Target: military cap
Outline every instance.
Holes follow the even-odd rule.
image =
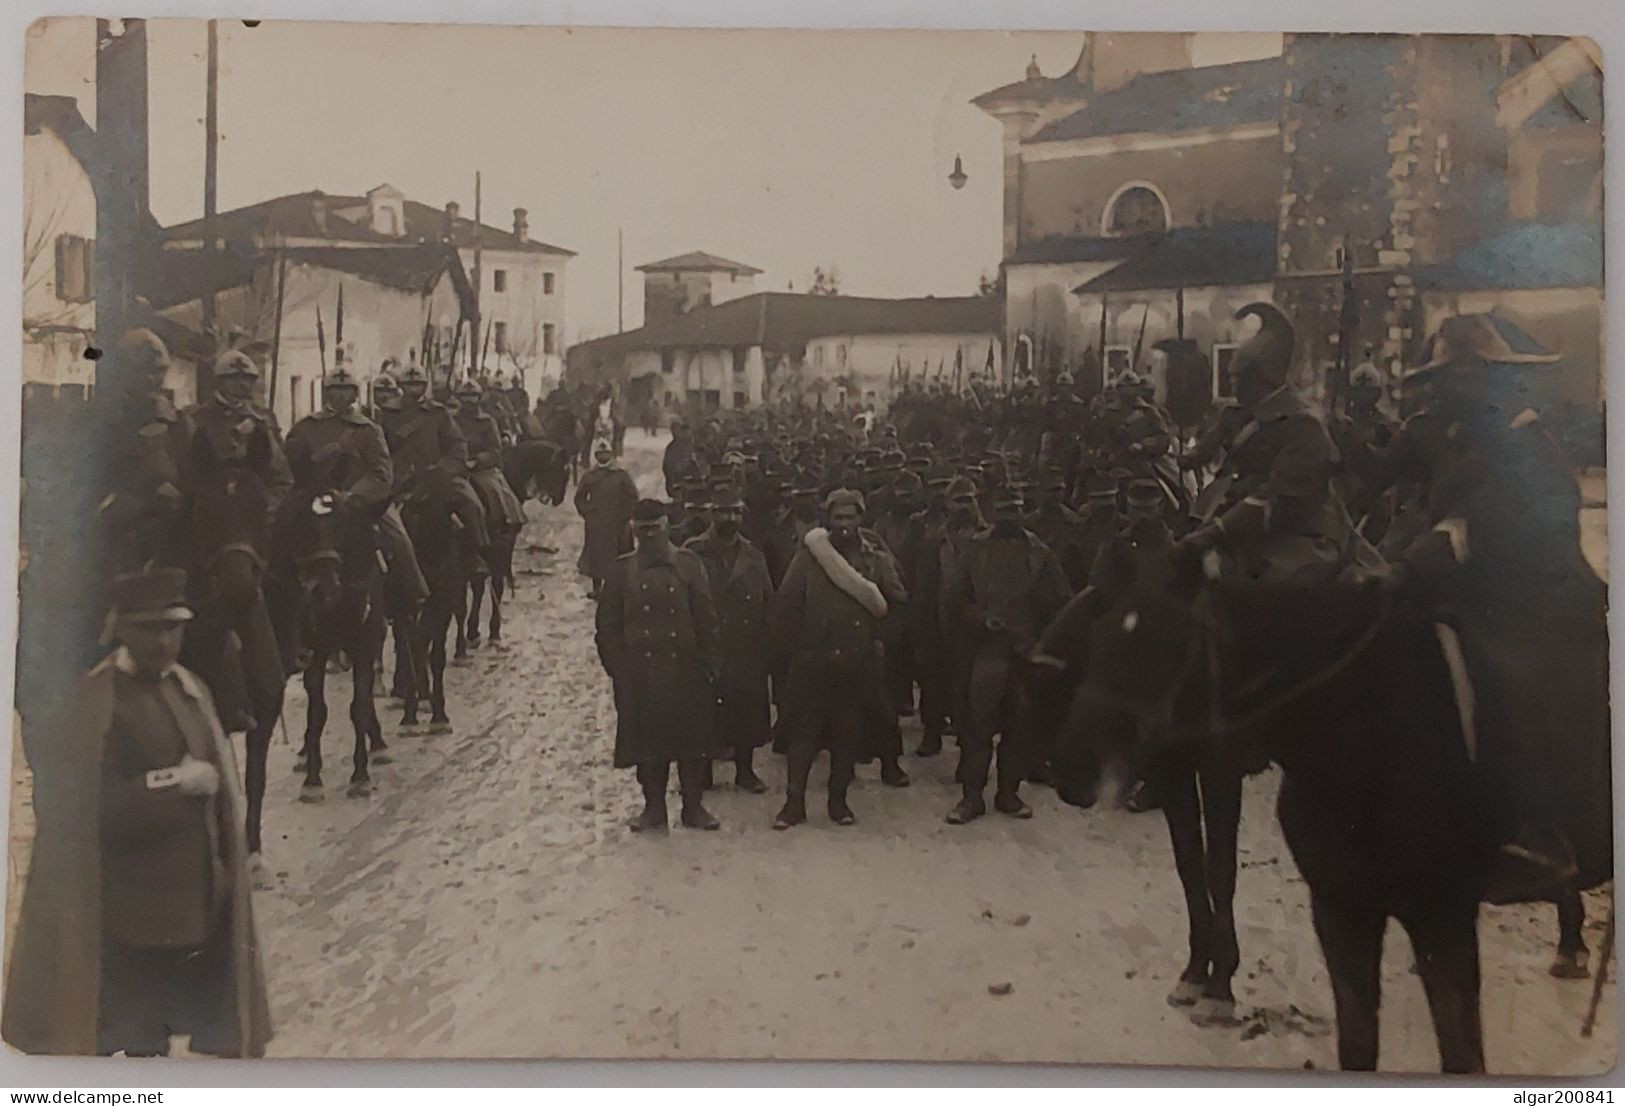
[[[341,363],[326,378],[323,383],[324,388],[338,388],[342,387],[357,388],[359,383]]]
[[[461,395],[483,395],[483,389],[478,380],[472,377],[466,377],[457,384],[454,394]]]
[[[817,496],[822,489],[820,480],[814,475],[810,473],[802,473],[796,478],[793,494],[800,496]]]
[[[934,465],[925,473],[925,482],[932,487],[945,487],[957,478],[952,467],[947,465]]]
[[[1067,477],[1062,471],[1055,469],[1046,469],[1038,475],[1037,486],[1050,490],[1064,490],[1067,485]]]
[[[241,350],[228,350],[220,355],[214,363],[213,372],[216,377],[243,376],[260,377],[260,370],[251,357]]]
[[[381,372],[375,376],[373,383],[373,388],[374,392],[389,390],[390,391],[398,390],[399,387],[394,377],[388,373]]]
[[[742,497],[734,490],[730,488],[719,491],[712,496],[709,506],[714,510],[743,510],[744,504]]]
[[[1125,499],[1128,504],[1146,506],[1162,504],[1167,497],[1162,486],[1156,479],[1143,477],[1130,480],[1125,493]]]
[[[642,498],[635,504],[632,513],[632,522],[652,522],[666,519],[666,507],[661,501],[650,498]]]
[[[1069,371],[1063,371],[1056,375],[1055,382],[1058,385],[1070,386],[1075,383],[1073,374]]]
[[[194,615],[186,600],[187,574],[183,569],[154,567],[138,572],[118,576],[114,583],[113,607],[118,618],[139,622],[183,622],[191,620]]]
[[[593,451],[594,455],[601,453],[613,453],[613,449],[608,439],[604,438],[597,438],[593,444]]]
[[[861,512],[866,509],[866,503],[862,493],[854,489],[842,487],[832,490],[825,499],[823,503],[823,510],[832,511],[843,506],[855,506]]]
[[[1085,493],[1088,498],[1095,499],[1116,499],[1119,489],[1119,480],[1110,473],[1097,470],[1089,474],[1085,484]]]
[[[137,372],[147,372],[169,363],[169,351],[157,334],[146,328],[133,328],[126,331],[117,343],[115,350],[119,363],[129,366],[130,370]]]
[[[1381,388],[1384,383],[1382,372],[1370,363],[1362,363],[1353,370],[1350,377],[1350,383],[1351,387],[1376,388]]]
[[[898,495],[911,496],[917,496],[923,494],[925,486],[923,481],[917,473],[905,470],[898,475],[891,485],[892,490]]]
[[[1024,498],[1021,490],[1015,486],[1007,485],[994,490],[991,498],[993,507],[1008,506],[1021,506],[1024,502]]]
[[[922,450],[916,450],[907,456],[905,463],[909,468],[928,468],[932,463],[932,457],[929,452]]]
[[[950,499],[956,499],[969,497],[974,498],[977,493],[975,485],[965,476],[955,476],[949,483],[946,489],[946,497]]]
[[[702,484],[697,483],[687,487],[682,497],[683,505],[689,507],[706,507],[712,505],[714,500],[714,493]]]

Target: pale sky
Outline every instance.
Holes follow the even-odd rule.
[[[472,216],[474,171],[482,171],[484,221],[506,227],[516,206],[528,208],[532,236],[578,251],[567,271],[567,334],[571,341],[616,329],[616,227],[625,228],[626,326],[641,323],[641,262],[701,249],[763,268],[758,289],[805,288],[814,265],[838,268],[845,292],[883,296],[968,294],[1001,260],[1000,127],[968,102],[974,95],[1021,77],[1031,54],[1051,76],[1072,65],[1082,41],[1080,32],[761,31],[581,29],[266,21],[254,29],[221,19],[219,204],[222,210],[311,188],[356,195],[384,181],[434,207],[454,199]],[[193,20],[150,21],[151,206],[165,226],[201,215],[206,24]],[[29,40],[25,88],[74,96],[94,126],[94,20],[62,19],[35,24]],[[1198,35],[1193,50],[1198,65],[1279,51],[1279,35]],[[970,182],[956,193],[944,179],[960,153]]]

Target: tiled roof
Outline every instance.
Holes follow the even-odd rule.
[[[1249,222],[1214,226],[1176,228],[1163,235],[1135,238],[1135,250],[1120,265],[1072,290],[1079,294],[1135,289],[1240,285],[1271,282],[1276,272],[1276,224],[1272,222]]]
[[[680,255],[636,266],[637,271],[652,272],[718,271],[749,275],[760,274],[763,270],[701,251],[692,251]]]
[[[1095,96],[1083,108],[1043,128],[1025,141],[1035,143],[1134,133],[1162,133],[1273,121],[1279,117],[1286,69],[1281,56],[1226,64],[1142,74],[1121,88]]]
[[[440,242],[383,248],[355,247],[314,247],[292,248],[285,250],[289,265],[305,265],[351,274],[377,284],[410,293],[425,294],[431,291],[443,273],[449,271],[461,297],[471,301],[473,293],[456,252]],[[277,251],[231,246],[215,252],[195,249],[159,251],[141,270],[143,285],[138,291],[156,310],[197,300],[210,290],[216,292],[249,285],[261,268],[276,264]]]
[[[1022,244],[1006,260],[1006,264],[1040,264],[1108,261],[1124,258],[1139,249],[1145,236],[1120,236],[1052,236]]]
[[[1000,327],[1000,304],[987,297],[932,297],[893,299],[772,292],[752,295],[655,321],[636,330],[575,345],[571,351],[612,354],[639,349],[722,347],[763,345],[780,350],[803,346],[810,340],[823,336],[910,333],[995,333]]]
[[[437,242],[443,239],[446,211],[407,199],[403,203],[405,235],[397,237],[374,232],[366,221],[366,197],[325,194],[320,189],[277,197],[218,214],[218,232],[225,242],[244,242],[276,238],[311,238],[401,246],[422,242]],[[513,233],[485,224],[477,225],[481,247],[572,256],[575,252],[531,238],[521,242]],[[203,232],[203,220],[197,219],[166,228],[162,233],[169,240],[197,239]],[[460,216],[454,221],[453,240],[462,249],[474,245],[477,224]]]
[[[1586,222],[1558,223],[1519,222],[1471,246],[1447,263],[1418,270],[1415,279],[1419,287],[1444,290],[1473,290],[1603,286],[1603,238],[1600,226]]]

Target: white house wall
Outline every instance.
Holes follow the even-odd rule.
[[[964,381],[983,370],[991,343],[996,365],[1002,362],[1001,344],[993,334],[966,332],[955,334],[926,333],[832,336],[819,338],[809,342],[801,370],[803,381],[851,376],[856,387],[848,393],[848,401],[886,403],[900,386],[893,370],[906,370],[912,379],[935,379],[940,368],[944,383],[952,383],[956,355],[962,359]],[[826,393],[832,403],[838,394],[833,388]]]
[[[39,134],[24,136],[23,221],[24,225],[23,292],[24,347],[22,370],[24,382],[58,385],[90,385],[94,379],[94,363],[83,358],[84,349],[95,331],[95,302],[73,303],[58,298],[56,282],[56,242],[63,233],[93,241],[96,235],[96,202],[90,178],[66,144],[51,130],[42,128]]]
[[[1272,298],[1273,285],[1265,283],[1252,285],[1209,286],[1184,289],[1184,337],[1197,342],[1212,364],[1213,346],[1239,344],[1258,329],[1254,319],[1235,320],[1234,312],[1245,304]],[[1144,330],[1140,367],[1144,371],[1154,369],[1151,347],[1160,340],[1178,337],[1178,292],[1174,289],[1151,289],[1114,292],[1106,294],[1106,347],[1128,347],[1131,351],[1139,338],[1143,316]],[[1099,347],[1102,297],[1098,294],[1076,296],[1069,348],[1079,351],[1068,355],[1074,365],[1084,348]],[[1166,399],[1166,389],[1159,372],[1152,371],[1159,401]]]
[[[1068,359],[1075,360],[1092,341],[1079,333],[1076,324],[1076,298],[1072,289],[1107,272],[1121,261],[1013,265],[1006,268],[1006,340],[1012,342],[1017,335],[1028,335],[1036,341],[1047,335],[1051,343],[1062,342]]]

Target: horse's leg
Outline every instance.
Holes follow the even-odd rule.
[[[269,751],[276,720],[270,719],[258,723],[246,736],[245,788],[246,792],[246,835],[248,848],[251,854],[260,854],[262,846],[262,820]]]
[[[453,611],[451,620],[454,626],[455,646],[453,657],[454,661],[462,661],[468,659],[468,643],[464,618],[466,607],[468,588],[466,582],[461,589],[461,593]]]
[[[1164,766],[1158,774],[1164,797],[1163,811],[1169,830],[1177,870],[1186,900],[1189,929],[1187,964],[1167,1001],[1174,1005],[1193,1005],[1201,995],[1207,983],[1208,964],[1211,958],[1213,919],[1207,879],[1200,803],[1194,766],[1182,762]]]
[[[304,750],[306,759],[305,780],[300,797],[302,801],[320,801],[322,794],[321,770],[322,766],[321,740],[328,714],[325,699],[325,681],[327,670],[328,649],[318,647],[314,652],[311,662],[303,672],[303,680],[307,695],[307,721]]]
[[[502,577],[494,575],[492,579],[491,598],[491,610],[489,628],[489,639],[494,646],[502,642],[502,615],[501,611],[504,595],[507,585]]]
[[[1237,840],[1241,810],[1242,780],[1240,772],[1222,762],[1198,771],[1205,831],[1207,888],[1213,910],[1208,979],[1195,1018],[1201,1024],[1235,1024],[1235,1004],[1231,980],[1240,963],[1233,904],[1237,872]]]
[[[1436,915],[1400,919],[1410,936],[1435,1027],[1443,1073],[1476,1074],[1485,1071],[1480,1013],[1480,975],[1476,903],[1447,903]]]
[[[392,621],[391,630],[395,665],[391,683],[391,697],[403,700],[407,698],[413,671],[412,646],[413,620],[403,616]]]
[[[431,727],[441,732],[449,732],[450,721],[446,711],[444,680],[447,660],[446,653],[446,639],[449,621],[455,618],[454,611],[450,620],[444,613],[438,617],[429,644],[429,695],[431,710]]]
[[[425,637],[427,631],[428,615],[422,613],[407,622],[405,657],[407,672],[405,683],[406,693],[403,699],[402,727],[417,727],[420,723],[418,715],[418,703],[427,690],[427,651]]]
[[[350,716],[354,732],[353,768],[347,791],[348,797],[359,797],[371,793],[368,740],[375,720],[372,702],[372,667],[365,649],[355,650],[362,655],[352,655],[352,700],[350,706]]]
[[[1556,905],[1559,927],[1559,937],[1556,956],[1549,970],[1551,975],[1560,978],[1582,979],[1588,977],[1589,951],[1583,939],[1584,906],[1578,890],[1570,889],[1557,899]]]
[[[1312,918],[1332,982],[1338,1030],[1338,1061],[1344,1070],[1375,1071],[1378,1057],[1378,1017],[1380,1002],[1380,965],[1386,917],[1382,911],[1364,905],[1352,907],[1311,892]]]
[[[466,621],[466,640],[468,647],[473,648],[479,645],[481,638],[480,618],[486,589],[484,577],[475,577],[470,582],[471,597],[469,603],[469,615]],[[493,604],[496,584],[493,576],[492,590],[493,594]]]

